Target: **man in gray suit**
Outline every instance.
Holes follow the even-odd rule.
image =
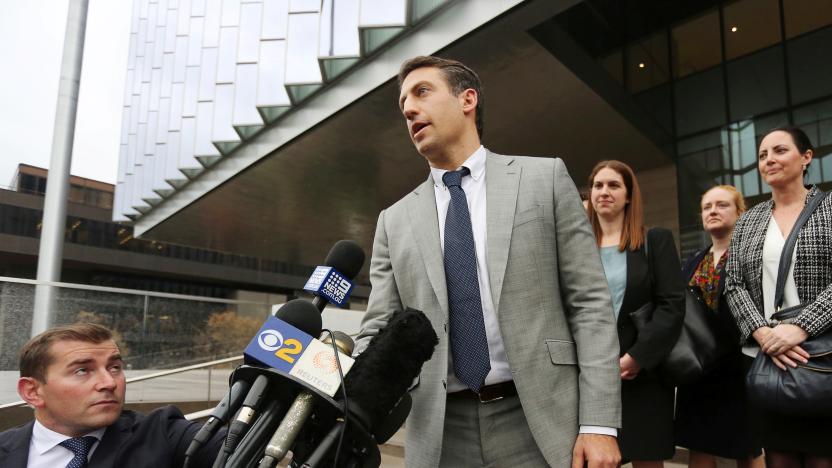
[[[357,346],[359,352],[395,312],[409,306],[423,311],[430,318],[440,342],[411,392],[414,404],[407,423],[406,462],[409,467],[539,466],[612,467],[620,462],[615,429],[620,426],[620,386],[617,337],[610,298],[594,238],[575,186],[560,159],[496,155],[481,146],[483,94],[477,74],[460,62],[433,57],[417,57],[404,63],[399,74],[401,109],[416,150],[429,161],[430,175],[420,186],[379,215],[370,270],[372,290]]]

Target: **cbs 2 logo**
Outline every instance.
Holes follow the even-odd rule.
[[[274,351],[274,355],[290,364],[294,363],[297,355],[301,354],[303,350],[303,345],[299,340],[292,338],[284,339],[283,335],[277,330],[269,329],[262,332],[258,337],[258,343],[261,348],[267,351]]]

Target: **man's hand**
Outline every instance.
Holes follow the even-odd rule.
[[[629,353],[625,353],[620,359],[619,363],[621,372],[620,373],[621,379],[626,380],[630,380],[635,379],[641,368],[639,364],[635,360]]]
[[[582,433],[578,435],[573,450],[573,455],[572,468],[582,468],[587,465],[590,468],[613,468],[618,467],[621,461],[621,454],[615,437],[606,435]]]

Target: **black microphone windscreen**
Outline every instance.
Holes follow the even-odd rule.
[[[365,351],[357,357],[351,369],[344,379],[350,405],[355,404],[370,416],[371,421],[367,421],[371,426],[382,420],[391,410],[410,386],[421,370],[423,364],[430,359],[439,340],[428,318],[420,311],[409,308],[402,312],[395,313],[386,327],[373,337]]]
[[[379,444],[384,444],[403,426],[408,416],[412,406],[412,399],[409,393],[405,393],[401,398],[392,411],[376,424],[372,431],[375,441]]]
[[[275,317],[290,324],[311,336],[316,337],[321,333],[322,325],[322,317],[317,307],[307,300],[301,299],[294,299],[286,303],[275,313]]]
[[[365,260],[365,253],[357,242],[350,240],[340,240],[333,245],[325,260],[324,265],[329,266],[334,268],[351,280],[360,272]]]

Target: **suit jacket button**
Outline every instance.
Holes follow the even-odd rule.
[[[445,334],[446,332],[447,334],[447,327],[448,325],[446,321],[443,326]]]
[[[445,388],[447,388],[447,383],[445,379],[442,380],[443,388],[447,389]]]

